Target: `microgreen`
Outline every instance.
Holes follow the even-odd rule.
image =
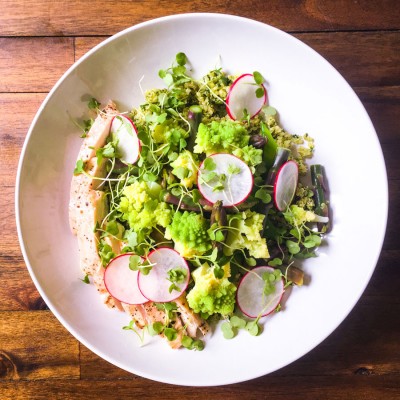
[[[90,284],[90,282],[88,274],[87,273],[83,279],[81,279],[82,282],[86,284]]]
[[[176,340],[178,333],[176,329],[168,327],[164,329],[164,334],[166,338],[170,341],[172,341]]]
[[[84,164],[83,160],[79,159],[80,160],[77,160],[75,168],[73,173],[75,174],[73,175],[78,175],[84,172]]]
[[[167,271],[168,278],[167,279],[172,283],[169,288],[169,293],[170,293],[174,290],[178,291],[182,290],[175,284],[179,284],[184,283],[187,277],[187,272],[188,271],[183,268],[179,267],[175,267]]]
[[[265,204],[267,204],[271,202],[272,198],[270,193],[264,188],[261,188],[257,190],[254,196],[259,199]]]
[[[99,108],[100,104],[101,103],[96,100],[96,99],[92,97],[89,101],[88,104],[88,108],[91,110],[97,110]]]
[[[257,71],[254,71],[253,74],[254,79],[256,84],[259,85],[261,85],[264,81],[264,79],[261,73]]]
[[[212,171],[215,170],[216,166],[216,164],[212,158],[213,157],[209,157],[204,160],[204,169],[208,171]]]

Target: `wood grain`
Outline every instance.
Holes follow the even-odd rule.
[[[48,92],[66,70],[73,62],[73,38],[0,38],[0,92]]]
[[[343,30],[396,29],[400,27],[399,7],[396,0],[383,0],[372,2],[368,0],[361,0],[356,2],[343,0],[336,1],[310,0],[273,0],[266,2],[262,0],[251,0],[251,6],[246,2],[239,0],[212,0],[173,1],[161,0],[119,1],[117,6],[112,2],[105,0],[92,0],[90,4],[82,0],[72,0],[67,3],[61,1],[31,0],[3,0],[0,18],[0,36],[53,36],[110,35],[138,23],[162,16],[191,12],[212,12],[232,14],[259,20],[287,31]]]
[[[67,332],[50,312],[0,312],[0,389],[2,385],[1,381],[17,380],[58,379],[63,378],[76,379],[80,378],[79,357],[79,346],[75,339]],[[3,399],[3,392],[0,390]]]
[[[0,283],[0,400],[53,399],[187,399],[231,399],[306,400],[310,399],[347,400],[400,400],[400,353],[399,349],[400,279],[400,236],[397,231],[400,224],[400,166],[398,154],[400,147],[399,123],[400,107],[400,10],[398,0],[268,0],[194,0],[190,2],[158,0],[93,0],[89,2],[82,0],[2,0],[0,7],[0,139]],[[229,13],[256,19],[290,32],[324,56],[349,82],[361,99],[373,122],[380,140],[388,169],[390,206],[387,232],[382,253],[375,272],[362,298],[338,329],[316,348],[294,363],[270,375],[241,384],[212,388],[179,387],[153,382],[126,372],[101,359],[72,337],[50,312],[34,286],[24,263],[17,240],[13,199],[16,170],[20,151],[31,121],[48,91],[72,63],[105,38],[129,26],[158,17],[177,13],[202,11]],[[367,196],[374,196],[374,186],[372,181]]]
[[[34,381],[23,381],[15,383],[5,382],[0,382],[0,390],[2,394],[2,400],[51,399],[77,400],[98,399],[123,399],[127,398],[144,399],[161,399],[165,400],[184,399],[202,400],[206,398],[218,400],[224,399],[229,400],[237,399],[256,400],[312,400],[316,399],[343,400],[355,399],[372,400],[396,400],[400,399],[399,388],[399,382],[396,376],[386,377],[357,375],[352,377],[335,376],[322,378],[318,377],[278,377],[272,376],[256,379],[250,382],[222,387],[206,388],[179,387],[155,382],[144,379],[109,381],[74,380]]]

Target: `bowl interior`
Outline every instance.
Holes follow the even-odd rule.
[[[139,25],[120,33],[94,49],[69,70],[56,85],[40,109],[30,129],[21,158],[17,184],[17,221],[23,253],[33,279],[45,301],[66,328],[89,348],[110,362],[136,374],[159,381],[185,385],[217,385],[243,381],[269,373],[292,362],[316,346],[334,330],[352,309],[368,283],[379,255],[385,231],[387,214],[387,183],[385,167],[377,136],[366,112],[351,88],[334,68],[318,54],[296,39],[272,27],[253,21],[225,15],[193,14],[163,18]],[[77,243],[68,226],[69,187],[81,139],[73,120],[86,117],[86,100],[91,95],[104,102],[113,98],[123,111],[144,101],[140,86],[144,89],[164,86],[158,75],[158,70],[169,66],[179,51],[187,53],[195,77],[200,77],[211,69],[221,67],[233,74],[259,71],[266,77],[270,104],[278,109],[282,126],[294,134],[309,133],[315,140],[316,151],[313,162],[324,164],[329,180],[333,221],[333,230],[319,251],[319,256],[302,263],[311,280],[307,286],[292,289],[283,311],[265,319],[264,331],[258,338],[242,332],[233,340],[224,340],[219,328],[209,337],[204,352],[172,351],[163,340],[153,339],[143,346],[132,332],[120,329],[130,320],[127,316],[102,305],[93,285],[85,285],[79,280],[84,275],[79,271]],[[363,194],[372,182],[376,196],[363,202]]]

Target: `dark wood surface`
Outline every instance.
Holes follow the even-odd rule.
[[[205,399],[400,399],[400,192],[400,2],[396,0],[331,0],[266,0],[118,1],[96,1],[0,0],[0,153],[0,229],[0,399],[109,399],[138,398],[179,399],[184,398]],[[339,328],[318,347],[294,363],[272,374],[249,382],[217,388],[200,388],[178,387],[149,381],[121,370],[94,355],[68,333],[47,308],[31,281],[21,254],[16,233],[14,210],[14,187],[19,154],[31,120],[47,93],[66,69],[89,49],[110,35],[134,24],[153,18],[182,12],[218,12],[239,15],[259,20],[291,33],[327,58],[349,82],[359,96],[371,117],[379,137],[388,169],[390,204],[387,233],[380,259],[372,279],[360,301]],[[372,181],[367,194],[373,195],[374,185]]]

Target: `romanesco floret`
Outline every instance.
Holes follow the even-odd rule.
[[[209,228],[209,223],[201,214],[185,211],[184,213],[176,212],[173,217],[171,225],[168,226],[165,233],[165,238],[174,240],[175,250],[179,252],[181,256],[190,258],[196,255],[202,255],[211,248],[211,242],[207,231]]]
[[[131,229],[137,232],[144,230],[149,232],[157,225],[165,227],[171,223],[172,211],[166,203],[157,201],[158,194],[161,189],[158,184],[152,183],[150,187],[148,183],[136,181],[124,189],[120,202],[118,210],[122,213],[121,219],[127,221]]]
[[[242,148],[248,145],[249,140],[249,136],[243,125],[235,121],[229,120],[223,120],[219,121],[213,121],[209,124],[200,123],[196,139],[196,144],[194,148],[194,153],[206,153],[207,156],[214,153],[231,152],[237,148]]]
[[[248,210],[229,217],[229,224],[233,229],[229,230],[226,242],[227,246],[223,249],[226,255],[231,255],[235,249],[248,249],[250,256],[257,258],[269,258],[269,253],[266,242],[266,239],[261,237],[260,231],[263,229],[263,225],[264,215]]]
[[[296,205],[291,205],[287,211],[284,214],[285,219],[292,225],[295,226],[300,227],[307,222],[311,222],[315,220],[317,215],[313,212],[305,209]]]
[[[251,167],[255,167],[261,163],[262,162],[263,150],[261,149],[256,149],[253,145],[249,145],[242,148],[238,148],[233,151],[232,150],[232,154],[243,160],[247,164]],[[254,173],[254,169],[252,172]]]
[[[197,181],[199,163],[196,155],[187,150],[185,150],[178,155],[177,159],[170,164],[173,169],[172,173],[181,179],[181,184],[190,189]]]
[[[195,285],[192,290],[188,293],[187,298],[189,306],[197,313],[201,313],[209,315],[217,313],[225,316],[230,314],[234,311],[236,286],[228,280],[230,273],[230,266],[229,263],[223,267],[224,275],[221,279],[216,278],[212,267],[207,264],[204,264],[193,272],[192,276],[195,282]]]
[[[170,145],[173,150],[181,148],[186,146],[185,140],[189,135],[188,131],[182,128],[175,123],[170,120],[168,120],[163,123],[157,124],[151,134],[156,144],[166,144]]]

